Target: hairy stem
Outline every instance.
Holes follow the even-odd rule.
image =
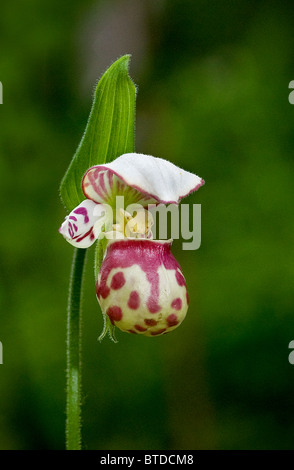
[[[66,450],[80,450],[81,448],[81,353],[81,329],[82,325],[81,310],[81,293],[86,254],[86,249],[75,248],[73,258],[70,281],[68,304],[67,323],[67,386],[66,390],[67,394],[66,411]]]

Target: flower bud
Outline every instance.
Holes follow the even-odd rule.
[[[123,239],[109,243],[104,260],[101,266],[96,285],[97,297],[102,310],[110,319],[113,324],[123,331],[153,336],[164,334],[175,329],[185,318],[188,307],[188,297],[185,280],[180,267],[171,252],[171,241],[157,241],[146,239]]]

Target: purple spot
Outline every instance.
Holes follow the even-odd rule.
[[[73,216],[69,216],[69,219],[71,219],[75,221],[77,221],[77,218]]]
[[[158,313],[161,309],[162,308],[158,305],[157,300],[156,298],[150,297],[148,300],[147,305],[148,309],[150,312],[151,313]]]
[[[156,320],[152,319],[144,319],[145,324],[148,326],[153,326],[157,325],[158,322]]]
[[[73,223],[74,230],[77,232],[78,231],[78,227],[74,224]]]
[[[159,335],[166,331],[166,328],[164,328],[159,330],[153,331],[152,330],[151,335],[154,336]]]
[[[87,209],[81,207],[76,209],[75,208],[74,213],[82,215],[84,218],[84,222],[85,224],[89,222],[89,219]]]
[[[69,221],[68,228],[68,232],[71,238],[73,238],[74,234],[73,227],[72,229],[72,225]]]
[[[126,281],[125,282],[125,278],[123,272],[117,272],[113,277],[111,283],[111,288],[115,290],[117,290],[123,287]]]
[[[139,308],[140,302],[140,297],[137,291],[132,291],[129,298],[128,303],[129,308],[134,309],[134,310]]]
[[[122,312],[121,308],[118,306],[112,306],[107,309],[106,313],[109,317],[112,324],[114,324],[115,321],[119,321],[121,320],[123,315]]]
[[[181,298],[177,298],[173,300],[171,304],[171,307],[177,310],[180,310],[182,307],[182,302]]]
[[[178,319],[176,314],[172,314],[167,317],[167,323],[169,327],[175,326],[179,323],[178,320]]]
[[[106,284],[102,285],[103,284],[98,285],[98,281],[96,286],[97,294],[98,298],[103,297],[101,298],[106,299],[108,296],[110,292],[110,289]]]
[[[135,324],[137,325],[135,325],[136,330],[141,331],[139,332],[143,332],[147,331],[147,328],[145,328],[140,325]]]

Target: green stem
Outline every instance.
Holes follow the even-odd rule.
[[[67,392],[66,415],[66,450],[81,450],[81,328],[82,324],[81,319],[81,296],[82,282],[85,263],[86,249],[81,249],[75,248],[72,265],[70,283],[68,304],[67,327]]]

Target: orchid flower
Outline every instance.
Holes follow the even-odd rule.
[[[68,215],[59,230],[66,240],[75,247],[84,248],[90,247],[98,238],[105,237],[108,242],[104,257],[96,282],[97,298],[103,312],[110,319],[111,323],[123,331],[151,336],[161,335],[175,329],[185,318],[188,308],[188,296],[185,279],[179,264],[171,253],[172,240],[154,240],[151,229],[154,220],[148,207],[160,204],[179,204],[181,199],[200,188],[205,183],[201,178],[180,168],[166,160],[148,155],[127,153],[107,164],[94,166],[87,170],[82,180],[82,189],[86,199]],[[140,207],[134,216],[122,208],[117,209],[116,202],[118,196],[123,196],[125,206],[136,205]],[[115,220],[110,217],[109,208],[114,210]]]

